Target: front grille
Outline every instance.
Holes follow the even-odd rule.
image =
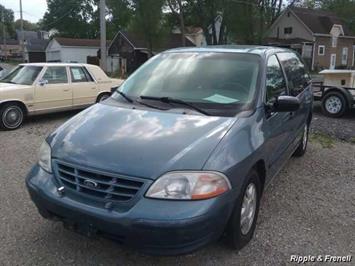
[[[107,201],[127,201],[133,198],[140,190],[144,183],[143,181],[112,174],[104,174],[98,171],[90,170],[65,163],[56,161],[55,166],[56,177],[63,186],[79,193]]]

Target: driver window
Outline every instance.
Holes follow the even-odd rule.
[[[279,96],[282,95],[286,95],[286,82],[279,62],[276,56],[274,55],[269,58],[267,65],[266,84],[266,101],[268,102],[273,100]]]
[[[68,79],[66,69],[66,67],[48,67],[45,73],[42,78],[43,79],[48,81],[48,84],[53,84],[68,83]]]

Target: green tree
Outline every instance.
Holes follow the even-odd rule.
[[[355,33],[355,1],[353,0],[322,0],[324,1],[319,1],[320,3],[319,4],[322,9],[331,11],[335,13],[338,17],[342,19],[349,28],[351,31]]]
[[[14,12],[10,9],[6,9],[4,6],[0,4],[0,8],[1,24],[1,30],[0,35],[2,39],[3,37],[3,27],[5,27],[6,38],[7,37],[14,38],[15,36],[14,17]],[[3,14],[3,18],[2,16]]]
[[[166,31],[165,25],[163,21],[163,14],[162,10],[165,0],[131,0],[133,12],[132,22],[130,28],[135,32],[143,37],[148,44],[148,48],[152,51],[157,48],[159,48],[160,43],[164,38]]]
[[[58,30],[59,34],[64,37],[83,38],[97,38],[99,35],[99,31],[97,3],[98,0],[47,0],[48,9],[44,16],[42,23],[44,29],[49,30],[54,29]]]
[[[208,44],[224,44],[232,42],[245,43],[260,43],[266,30],[280,13],[285,1],[281,0],[196,0],[192,0],[188,2],[186,19],[187,23],[191,23],[195,25],[200,25],[206,33],[210,31],[213,34],[207,34],[206,37]],[[216,36],[218,32],[214,25],[215,25],[214,20],[218,15],[222,15],[223,19],[219,36]]]
[[[23,21],[23,26],[24,30],[33,31],[37,31],[39,28],[37,23],[31,23],[30,21],[24,20]],[[16,29],[20,29],[21,27],[21,20],[19,19],[17,20],[16,20],[14,24],[15,28]]]
[[[107,0],[106,3],[108,9],[107,28],[107,36],[112,39],[116,34],[119,30],[126,30],[132,21],[133,15],[134,14],[133,3],[129,0]]]
[[[186,46],[185,29],[185,13],[186,1],[180,0],[166,0],[166,4],[169,8],[171,12],[178,20],[180,28],[182,38],[181,43],[182,46]]]

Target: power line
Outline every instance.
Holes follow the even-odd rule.
[[[45,24],[46,27],[49,27],[56,24],[68,15],[74,8],[74,7],[72,8],[62,16],[55,21],[48,24]]]

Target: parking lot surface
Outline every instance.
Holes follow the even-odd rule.
[[[278,176],[274,178],[264,193],[255,236],[251,243],[239,253],[229,249],[222,241],[211,245],[193,254],[176,257],[153,257],[144,255],[105,239],[89,239],[66,230],[61,224],[42,219],[30,199],[25,187],[24,179],[31,166],[36,162],[38,149],[44,137],[76,113],[70,112],[31,118],[20,130],[9,132],[0,131],[0,265],[281,265],[290,264],[290,255],[353,255],[354,263],[355,246],[355,145],[349,142],[331,141],[331,145],[325,147],[315,140],[310,143],[308,151],[303,158],[292,158]],[[319,127],[316,119],[315,125]],[[320,119],[325,119],[319,115]]]

